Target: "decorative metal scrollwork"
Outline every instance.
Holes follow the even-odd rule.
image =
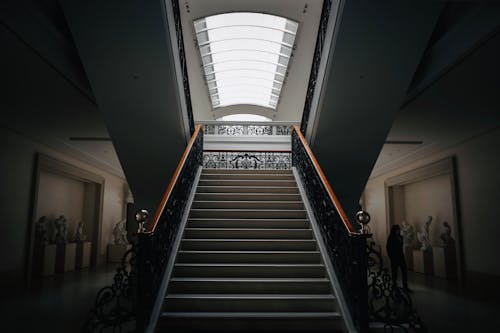
[[[135,331],[142,332],[148,323],[155,299],[158,295],[164,272],[171,255],[175,237],[178,233],[182,215],[184,214],[189,195],[194,183],[197,170],[202,165],[203,151],[203,132],[199,131],[194,141],[163,211],[153,233],[146,232],[143,224],[148,216],[147,211],[141,210],[136,215],[136,219],[139,224],[137,239],[130,250],[126,252],[115,275],[113,285],[102,288],[97,294],[94,306],[83,330],[85,332],[130,332]]]
[[[198,169],[202,164],[203,148],[203,133],[201,130],[196,138],[174,186],[170,196],[167,201],[164,209],[153,233],[147,233],[139,234],[138,263],[139,281],[138,285],[139,301],[138,327],[143,327],[147,325],[152,308],[159,291],[165,269],[172,253],[175,237],[177,236],[182,217],[185,211],[191,189],[192,189]]]
[[[225,124],[204,124],[204,131],[205,135],[213,135],[236,136],[266,136],[277,135],[281,136],[290,134],[291,126],[289,125],[283,125],[241,124],[233,124],[229,125]]]
[[[293,164],[299,174],[319,227],[332,265],[339,280],[340,286],[352,317],[355,323],[361,331],[366,330],[368,325],[367,312],[367,287],[366,278],[367,266],[365,248],[366,236],[361,234],[351,235],[344,225],[342,218],[331,200],[322,180],[309,156],[296,131],[292,131],[292,156]]]
[[[332,0],[323,0],[323,6],[320,20],[320,24],[316,42],[310,76],[307,90],[306,95],[305,105],[304,106],[300,129],[303,134],[305,134],[307,127],[312,104],[313,97],[317,80],[322,54],[327,30],[330,13],[332,2]]]
[[[93,309],[91,310],[90,315],[83,328],[83,332],[114,332],[131,331],[135,330],[136,324],[136,300],[137,282],[136,259],[136,246],[132,244],[132,248],[125,253],[115,275],[113,284],[100,289],[96,296]]]
[[[383,259],[380,251],[372,239],[367,242],[368,270],[368,309],[371,322],[379,322],[384,324],[384,330],[392,332],[396,327],[406,332],[415,331],[426,331],[425,325],[418,315],[416,309],[413,304],[412,297],[408,291],[395,285],[388,270],[384,265]]]
[[[182,75],[182,79],[185,97],[188,119],[190,129],[190,133],[193,134],[194,132],[194,119],[193,115],[191,98],[188,75],[187,70],[187,65],[184,46],[181,19],[180,13],[179,4],[178,0],[171,0],[172,6],[175,26],[177,39],[177,49],[178,49]]]
[[[233,126],[227,125],[219,125],[218,128],[218,134],[220,135],[239,136],[244,135],[244,127],[241,125],[231,125]]]
[[[211,151],[203,153],[203,167],[207,169],[250,169],[273,170],[286,170],[291,168],[291,152],[223,152]]]

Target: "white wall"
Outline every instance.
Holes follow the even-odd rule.
[[[83,220],[84,210],[84,204],[85,186],[84,182],[75,180],[70,178],[48,172],[41,171],[39,177],[39,182],[37,198],[36,216],[35,221],[44,216],[52,221],[62,215],[66,218],[67,232],[68,240],[73,237],[79,222]],[[53,225],[50,225],[48,229],[50,239],[53,235]]]
[[[500,200],[500,128],[461,143],[388,173],[369,179],[364,192],[364,207],[371,215],[372,221],[369,225],[374,233],[375,240],[384,248],[387,237],[387,222],[386,202],[384,184],[385,180],[450,156],[456,156],[456,169],[457,201],[458,220],[461,226],[464,267],[467,271],[478,272],[500,276],[500,262],[494,254],[498,252],[497,244],[500,238],[500,224],[496,208]],[[439,192],[431,195],[440,196]],[[428,213],[424,212],[424,217]]]
[[[450,178],[448,175],[443,175],[434,177],[421,181],[409,184],[404,186],[405,214],[405,218],[407,222],[415,227],[415,231],[419,231],[426,221],[428,216],[432,216],[433,220],[429,229],[431,245],[439,245],[439,236],[442,230],[442,223],[446,221],[453,225],[453,213],[452,196]],[[394,221],[399,224],[402,221]]]
[[[25,266],[27,242],[29,234],[29,228],[32,217],[32,201],[34,193],[34,177],[36,154],[41,153],[83,169],[89,172],[102,176],[105,180],[102,219],[102,233],[100,255],[104,256],[108,242],[111,236],[112,225],[125,217],[125,180],[56,151],[3,127],[0,127],[0,182],[1,186],[0,197],[0,251],[2,258],[2,265],[0,265],[0,282],[5,284],[22,281]]]

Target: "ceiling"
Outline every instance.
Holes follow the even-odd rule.
[[[75,79],[47,53],[41,52],[40,46],[50,45],[53,53],[51,34],[46,34],[42,44],[31,43],[21,29],[7,29],[2,25],[0,31],[2,75],[1,125],[124,178],[120,162],[110,141],[69,140],[70,137],[89,138],[107,138],[109,134],[95,101]],[[372,177],[379,175],[495,128],[500,125],[500,101],[497,97],[500,84],[495,66],[500,58],[500,36],[492,37],[417,96],[405,104],[399,112],[387,137],[390,141],[422,141],[422,144],[385,144],[373,169]],[[312,54],[316,40],[317,25],[321,11],[321,0],[307,2],[307,8],[304,13],[306,1],[272,0],[268,1],[218,0],[207,1],[199,0],[186,1],[180,0],[186,48],[195,120],[211,120],[230,113],[254,113],[269,116],[270,110],[245,106],[223,109],[212,112],[205,84],[200,67],[201,61],[195,46],[191,23],[193,19],[228,11],[252,11],[272,13],[290,18],[301,23],[295,52],[290,66],[289,75],[274,120],[299,122],[304,102]],[[39,32],[51,30],[35,25],[30,28]],[[58,29],[64,30],[66,25],[58,23]],[[68,32],[60,34],[70,38]],[[41,20],[29,20],[34,24]]]
[[[452,146],[500,127],[500,100],[498,96],[498,89],[500,81],[497,68],[500,57],[500,33],[497,33],[466,57],[432,85],[401,109],[394,122],[386,140],[421,141],[423,144],[385,144],[374,167],[371,177],[375,177]]]
[[[2,46],[2,51],[0,57],[2,66],[2,97],[0,104],[2,111],[1,121],[2,125],[43,144],[77,158],[119,176],[124,177],[121,166],[111,141],[76,141],[69,138],[89,137],[108,138],[108,132],[96,105],[77,89],[38,54],[18,37],[1,25],[0,30],[0,42]]]
[[[318,28],[322,7],[323,0],[296,1],[282,0],[254,0],[250,1],[240,0],[229,1],[225,0],[180,0],[180,10],[191,95],[197,97],[192,99],[193,114],[196,121],[202,121],[213,120],[225,115],[238,113],[263,115],[277,121],[285,121],[300,122],[304,104]],[[246,105],[231,106],[219,108],[212,110],[207,88],[203,75],[201,59],[196,44],[196,37],[194,33],[193,21],[200,18],[227,12],[246,12],[244,11],[266,13],[281,16],[299,22],[299,28],[296,38],[296,46],[289,64],[288,74],[281,95],[280,101],[276,110],[268,108]]]

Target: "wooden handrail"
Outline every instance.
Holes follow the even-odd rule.
[[[159,205],[156,211],[151,224],[147,227],[146,232],[149,233],[154,233],[157,224],[166,205],[180,174],[188,156],[191,149],[199,133],[202,128],[202,125],[196,125],[195,130],[192,136],[189,141],[187,146],[171,179],[169,184]]]
[[[308,144],[300,130],[300,129],[296,124],[292,127],[297,134],[302,143],[318,174],[327,192],[342,220],[344,225],[349,233],[349,234],[354,235],[360,234],[354,228],[347,217],[339,201],[334,193],[332,188],[329,183],[321,168]]]

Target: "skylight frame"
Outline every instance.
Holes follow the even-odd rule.
[[[289,64],[292,55],[299,23],[286,18],[268,14],[245,12],[235,12],[210,16],[194,21],[195,33],[202,62],[202,70],[213,109],[240,104],[255,105],[276,110],[285,81]],[[237,24],[233,22],[243,22]]]

